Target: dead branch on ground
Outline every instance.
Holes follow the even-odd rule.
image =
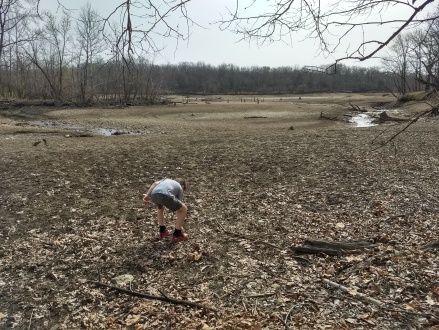
[[[260,294],[250,295],[246,296],[246,298],[264,298],[273,296],[277,293],[273,292],[267,292],[269,293],[264,293]]]
[[[437,241],[432,241],[422,246],[424,247],[421,248],[426,249],[434,249],[439,248],[439,240],[435,240]]]
[[[385,146],[394,140],[398,136],[408,129],[410,126],[416,122],[422,117],[432,112],[435,107],[431,105],[432,109],[431,109],[424,111],[416,116],[412,119],[409,122],[405,127],[390,137],[388,140],[384,142],[379,146],[373,149],[372,151],[375,151]]]
[[[323,279],[323,283],[327,284],[332,287],[340,290],[346,293],[350,293],[355,297],[360,300],[363,300],[373,304],[380,307],[384,306],[384,303],[380,301],[373,298],[369,297],[364,294],[357,292],[353,292],[346,287],[342,285],[327,279]]]
[[[292,249],[297,253],[299,253],[316,254],[321,253],[332,256],[340,256],[343,254],[341,250],[330,249],[326,248],[320,248],[304,246],[297,246]]]
[[[284,330],[289,330],[289,328],[286,322],[287,321],[284,321],[281,317],[276,315],[276,316],[283,325],[284,326]]]
[[[340,290],[343,292],[348,293],[355,298],[362,301],[368,302],[377,306],[387,311],[416,316],[431,318],[435,320],[439,320],[439,315],[428,313],[418,313],[405,310],[388,306],[383,302],[379,300],[372,298],[362,293],[356,291],[350,290],[346,287],[342,285],[324,278],[322,282],[332,287]]]
[[[355,250],[363,248],[371,248],[378,247],[378,245],[366,240],[344,241],[333,241],[319,240],[315,240],[307,239],[309,240],[305,240],[304,244],[319,247],[347,250]]]
[[[343,241],[335,242],[337,241],[314,240],[305,240],[304,245],[294,247],[295,252],[302,253],[314,253],[312,254],[322,253],[333,256],[339,256],[347,254],[355,253],[359,253],[363,252],[367,248],[374,248],[379,246],[367,240],[347,241]]]
[[[228,235],[238,237],[244,239],[250,240],[253,243],[257,243],[265,245],[267,245],[278,250],[285,250],[280,247],[265,241],[259,240],[253,237],[248,236],[231,232],[227,230],[217,221],[217,224],[221,231]]]
[[[157,300],[174,304],[181,305],[185,305],[190,307],[194,307],[212,311],[217,312],[217,310],[198,303],[192,302],[185,300],[176,299],[165,296],[158,296],[146,294],[139,292],[134,291],[111,285],[96,281],[91,282],[96,286],[108,288],[114,290],[137,297],[153,300]]]
[[[352,111],[365,112],[368,110],[362,109],[357,105],[354,105],[349,102],[349,104],[351,107]]]

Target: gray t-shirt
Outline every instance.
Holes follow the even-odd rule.
[[[183,198],[183,190],[180,184],[176,181],[171,179],[166,178],[161,180],[157,186],[152,190],[151,195],[158,194],[163,194],[171,197],[175,197],[182,202]]]

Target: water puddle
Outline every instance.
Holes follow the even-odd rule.
[[[365,112],[357,113],[353,114],[349,120],[349,122],[355,125],[355,127],[367,127],[376,126],[383,123],[388,122],[403,122],[408,120],[407,117],[405,119],[400,109],[382,109],[380,110],[373,110]]]
[[[133,131],[127,130],[114,129],[106,128],[88,128],[83,126],[77,125],[66,124],[53,121],[31,121],[27,123],[32,126],[58,128],[70,130],[82,131],[86,131],[91,132],[98,135],[108,136],[121,135],[139,135],[144,133],[148,133],[148,132],[137,130]]]
[[[356,128],[357,127],[370,127],[378,125],[376,118],[376,117],[371,116],[374,114],[378,114],[382,111],[378,111],[374,112],[366,112],[360,113],[355,115],[350,118],[349,122],[354,124]]]

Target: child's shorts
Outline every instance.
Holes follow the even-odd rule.
[[[180,200],[178,200],[175,196],[171,196],[163,194],[158,193],[150,196],[150,200],[157,205],[159,209],[163,208],[163,206],[167,207],[170,210],[174,212],[181,208],[183,204]]]

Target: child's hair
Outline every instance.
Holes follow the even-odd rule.
[[[185,191],[187,187],[186,182],[183,178],[177,178],[176,181],[181,185],[183,190]]]

